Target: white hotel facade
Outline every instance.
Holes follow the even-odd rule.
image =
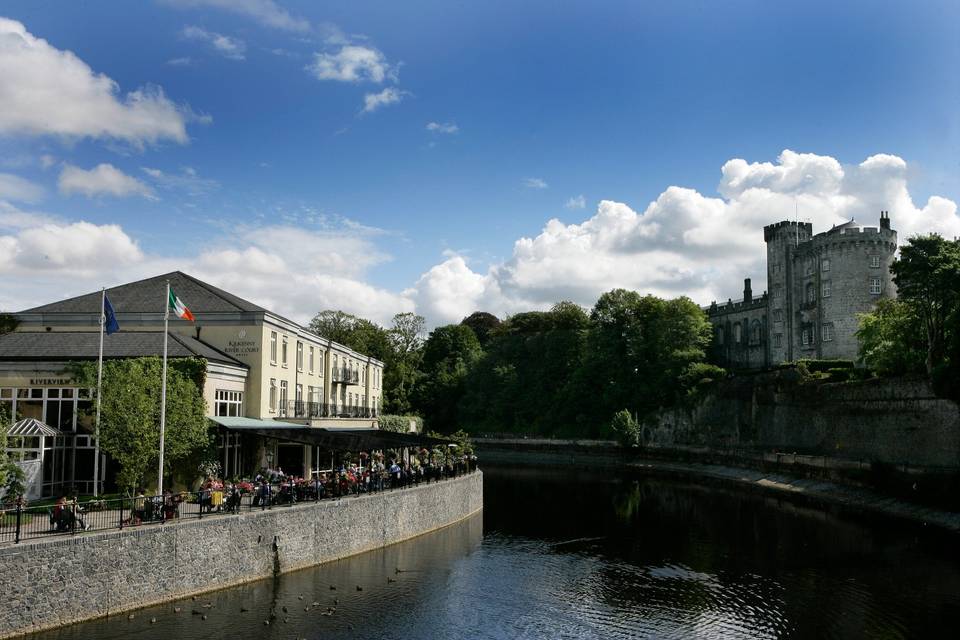
[[[383,362],[318,335],[289,319],[183,273],[175,272],[107,289],[121,331],[104,337],[104,359],[161,355],[166,282],[197,318],[193,323],[170,316],[168,357],[202,357],[208,362],[203,392],[211,419],[227,427],[268,427],[279,423],[345,431],[377,429],[382,400]],[[92,485],[92,453],[94,446],[91,420],[82,416],[91,404],[91,390],[76,386],[65,368],[70,361],[96,359],[98,351],[100,291],[15,313],[19,324],[14,332],[0,336],[0,400],[16,422],[32,418],[53,430],[46,436],[26,434],[12,442],[25,462],[35,461],[35,481],[45,495],[58,492],[58,485],[69,485],[86,492]],[[260,464],[271,464],[306,475],[323,464],[309,445],[273,443],[258,452]],[[220,438],[225,477],[241,471],[243,436],[235,431],[224,431]]]

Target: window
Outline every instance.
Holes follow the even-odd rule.
[[[215,407],[214,405],[215,416],[242,416],[242,392],[218,389],[215,392]]]
[[[750,344],[755,345],[760,344],[761,338],[761,324],[758,320],[754,320],[751,324],[750,333]]]
[[[880,257],[875,255],[876,256],[870,256],[870,267],[873,268],[879,268],[880,266]]]
[[[318,367],[318,375],[323,376],[324,364],[324,354],[321,352],[319,352],[317,361]]]
[[[829,272],[831,267],[830,260],[831,259],[825,258],[824,257],[821,261],[821,268],[823,272]]]
[[[814,303],[816,300],[815,285],[811,282],[806,284],[806,303]]]
[[[778,348],[783,346],[782,345],[782,334],[775,334],[774,337],[774,346]]]
[[[822,328],[821,337],[823,342],[832,341],[833,339],[833,325],[829,323],[823,323]]]
[[[277,383],[276,379],[270,378],[269,399],[269,412],[275,412],[277,407]]]
[[[309,372],[312,373],[315,371],[315,350],[313,346],[309,346]]]
[[[295,388],[295,399],[297,403],[303,402],[303,385],[297,384]]]
[[[288,382],[285,380],[280,380],[280,395],[279,399],[280,403],[280,409],[282,413],[287,405],[288,399]]]
[[[809,330],[804,328],[801,332],[801,345],[808,345],[811,343]]]
[[[277,362],[277,333],[272,331],[270,337],[270,362],[275,365]]]
[[[822,298],[826,298],[831,296],[831,280],[826,280],[822,282]]]
[[[716,338],[717,344],[722,346],[724,343],[724,331],[722,326],[717,326],[716,331]]]
[[[783,317],[782,310],[778,309],[776,309],[773,313],[775,323],[776,322],[781,322],[783,321]]]
[[[773,289],[773,295],[774,299],[780,299],[782,296],[782,286],[780,285],[775,285]]]
[[[881,292],[881,278],[872,278],[870,282],[870,293],[874,295],[879,295]]]
[[[742,330],[741,324],[737,323],[733,325],[734,342],[738,344],[741,342],[742,334],[741,336]]]
[[[297,340],[296,353],[296,362],[297,370],[303,372],[303,343]]]
[[[283,336],[282,342],[281,355],[281,363],[283,367],[288,367],[288,340],[287,336]]]
[[[810,276],[813,272],[813,260],[808,258],[805,262],[805,274]]]

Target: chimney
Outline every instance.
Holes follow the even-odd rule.
[[[890,226],[889,211],[881,211],[880,224],[880,228],[889,230]]]
[[[744,303],[752,303],[752,298],[751,279],[746,277],[744,281],[744,286],[743,299]]]

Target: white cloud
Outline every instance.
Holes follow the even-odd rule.
[[[45,154],[40,157],[40,164],[43,169],[48,169],[56,163],[56,159],[53,155]]]
[[[173,66],[191,66],[195,63],[191,57],[179,57],[168,60],[166,64]]]
[[[221,9],[234,12],[251,18],[269,27],[296,32],[306,32],[310,30],[310,23],[303,18],[295,17],[272,0],[164,0],[168,4],[181,7],[207,7]]]
[[[348,44],[341,47],[337,53],[314,53],[314,62],[306,67],[318,80],[330,80],[346,82],[353,82],[370,81],[378,84],[389,78],[396,81],[396,70],[388,64],[383,54],[378,50],[371,47],[353,44]]]
[[[523,183],[525,187],[535,189],[547,189],[549,185],[541,178],[532,177],[524,179]]]
[[[65,195],[80,194],[89,197],[95,197],[101,195],[109,195],[117,197],[125,197],[137,195],[150,199],[156,199],[156,194],[149,186],[137,179],[122,172],[111,164],[102,163],[91,169],[85,170],[69,164],[65,165],[58,179],[58,190]]]
[[[183,192],[191,196],[199,196],[204,195],[219,188],[219,183],[215,180],[201,177],[192,167],[182,167],[180,173],[165,172],[156,168],[142,167],[142,171],[146,174],[157,187],[167,190]]]
[[[565,208],[570,209],[586,209],[586,201],[585,196],[581,194],[577,196],[569,198],[565,204]]]
[[[224,57],[234,60],[245,60],[246,44],[242,40],[207,30],[197,26],[190,25],[183,28],[181,35],[186,39],[203,42],[208,44],[218,53]]]
[[[600,294],[617,286],[664,296],[686,295],[701,303],[740,296],[744,276],[753,278],[754,291],[761,291],[765,281],[765,249],[762,227],[773,222],[793,219],[796,205],[801,219],[812,222],[815,234],[854,217],[864,225],[877,226],[880,210],[890,210],[892,225],[904,243],[911,234],[937,232],[947,237],[960,236],[960,220],[955,202],[934,195],[920,207],[913,202],[907,188],[907,163],[892,155],[875,155],[856,166],[844,166],[831,157],[784,151],[775,163],[748,163],[737,158],[724,164],[718,189],[722,197],[707,197],[692,189],[670,186],[639,213],[624,203],[601,201],[593,217],[573,225],[550,219],[537,237],[517,239],[509,259],[475,272],[461,256],[451,256],[426,272],[406,294],[433,323],[456,322],[478,308],[502,315],[528,309],[544,308],[566,298],[590,307]]]
[[[369,93],[364,96],[364,104],[363,113],[368,113],[376,111],[380,107],[400,102],[405,94],[407,93],[392,87],[388,87],[378,93]]]
[[[28,32],[22,23],[0,17],[0,133],[19,135],[52,135],[70,138],[109,138],[122,140],[137,146],[169,139],[182,144],[187,142],[186,122],[194,117],[188,108],[176,105],[166,97],[160,87],[145,87],[121,96],[117,83],[105,75],[95,73],[90,67],[71,52],[59,50]]]
[[[36,202],[44,197],[44,189],[40,186],[26,179],[16,175],[7,173],[0,173],[0,200],[9,200],[30,203]]]
[[[459,132],[459,127],[454,123],[447,123],[429,122],[426,126],[427,131],[446,134],[454,134]]]

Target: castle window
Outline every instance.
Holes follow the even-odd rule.
[[[801,331],[801,341],[802,345],[812,345],[814,341],[813,330],[806,328]]]
[[[870,267],[873,268],[879,268],[880,266],[880,257],[875,255],[876,256],[870,256]]]
[[[805,275],[809,275],[813,273],[813,260],[808,258],[805,263]]]
[[[756,345],[760,344],[761,338],[761,324],[758,320],[754,320],[751,325],[750,334],[750,345]]]
[[[782,334],[775,334],[774,337],[774,346],[778,348],[782,347]]]
[[[724,345],[724,330],[722,326],[717,326],[716,335],[717,345]]]
[[[780,299],[782,296],[782,286],[780,285],[775,285],[773,289],[773,295],[774,299]]]
[[[874,295],[879,295],[881,292],[881,278],[872,278],[870,282],[870,293]]]
[[[826,280],[822,282],[822,292],[821,294],[824,299],[831,296],[831,280]]]
[[[741,343],[742,335],[742,328],[740,324],[736,323],[733,328],[734,338],[734,342],[737,344]]]
[[[773,313],[774,321],[777,322],[782,322],[783,318],[782,310],[778,309],[776,309]]]
[[[823,272],[829,272],[831,267],[830,263],[830,259],[826,258],[825,258],[821,260],[821,268]]]
[[[812,303],[816,301],[815,287],[813,283],[807,283],[806,288],[806,300],[808,303]]]
[[[821,337],[823,342],[832,341],[833,339],[833,325],[829,323],[823,323],[821,331]]]

